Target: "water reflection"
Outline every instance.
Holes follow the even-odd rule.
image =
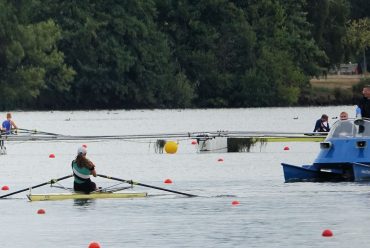
[[[95,204],[95,201],[92,199],[74,199],[74,204],[72,205],[82,207],[87,207],[91,206]]]

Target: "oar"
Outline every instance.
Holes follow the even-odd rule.
[[[62,134],[51,133],[49,132],[39,131],[35,129],[33,130],[28,129],[18,128],[18,130],[24,131],[34,134],[40,134],[51,135],[58,136]]]
[[[105,178],[110,179],[126,183],[134,185],[137,185],[150,188],[161,190],[178,194],[184,195],[190,197],[195,197],[198,195],[194,195],[186,193],[176,191],[167,189],[149,185],[140,183],[139,182],[135,182],[131,180],[127,180],[114,177],[98,174],[96,175],[103,178]]]
[[[40,184],[30,187],[14,192],[4,195],[0,196],[0,198],[3,198],[16,194],[26,191],[30,189],[38,188],[39,187],[50,184],[53,184],[59,181],[72,177],[74,175],[67,175],[69,176],[65,176],[57,179],[51,179],[51,180],[44,183]]]

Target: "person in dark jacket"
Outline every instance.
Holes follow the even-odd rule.
[[[313,133],[314,132],[329,132],[330,130],[329,124],[328,121],[328,116],[325,114],[323,114],[320,119],[317,120],[315,126]]]
[[[357,114],[360,114],[360,117],[365,118],[370,118],[370,85],[365,85],[362,90],[363,98],[359,100],[358,107],[361,111]]]

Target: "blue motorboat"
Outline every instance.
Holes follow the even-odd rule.
[[[366,181],[370,181],[370,119],[350,119],[348,120],[341,120],[334,123],[324,142],[320,142],[320,152],[312,165],[307,165],[299,166],[282,163],[285,178],[285,182],[291,182],[306,181],[315,182],[338,181],[352,181],[357,182]]]

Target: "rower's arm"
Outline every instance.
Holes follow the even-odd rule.
[[[90,174],[94,176],[95,178],[97,175],[95,168],[95,165],[93,165],[92,161],[91,163],[93,167],[90,169]]]
[[[11,120],[11,124],[15,129],[19,129],[18,128],[14,121]]]

